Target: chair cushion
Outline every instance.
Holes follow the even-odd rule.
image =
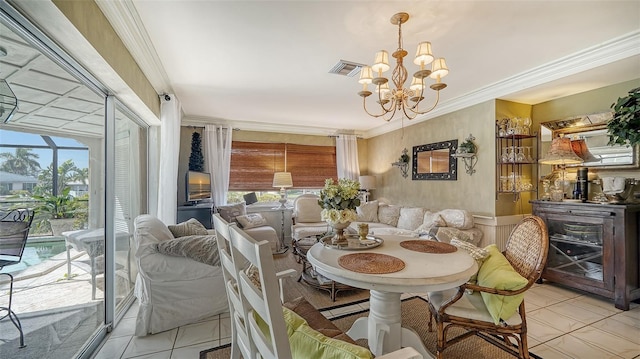
[[[361,203],[361,206],[356,207],[357,217],[357,221],[362,222],[378,222],[378,200],[373,200],[375,201],[370,201],[365,203]]]
[[[401,207],[396,205],[379,204],[378,211],[378,219],[380,223],[388,225],[395,227],[397,226],[400,215],[400,211]]]
[[[499,250],[495,244],[486,247],[490,254],[481,267],[477,277],[478,285],[497,289],[512,290],[517,290],[523,288],[528,284],[528,280],[515,271],[509,262]],[[505,320],[512,316],[517,310],[524,297],[524,293],[511,296],[495,295],[482,292],[481,295],[486,306],[493,319],[494,323],[498,324],[501,319]]]
[[[236,219],[241,228],[245,229],[249,229],[261,226],[268,224],[266,220],[260,213],[249,213],[251,214],[241,215],[236,217]]]
[[[168,228],[171,232],[175,238],[186,236],[197,235],[206,235],[208,234],[207,230],[201,222],[194,218],[190,218],[190,219],[184,222],[174,225],[169,225]]]
[[[445,310],[445,313],[451,316],[466,318],[489,323],[493,323],[493,319],[486,306],[479,292],[477,291],[470,295],[463,295],[460,299]],[[457,288],[448,290],[428,293],[429,302],[433,305],[436,310],[439,310],[441,306],[457,292]],[[517,312],[505,321],[510,325],[517,325],[521,323],[521,318]]]
[[[242,202],[237,204],[218,206],[217,208],[220,215],[223,219],[229,223],[237,223],[236,217],[246,214],[246,202]]]
[[[340,358],[345,359],[354,358],[373,358],[371,352],[366,348],[350,343],[329,337],[310,327],[305,319],[300,316],[290,309],[283,307],[283,311],[293,359],[294,358],[316,359],[327,358]]]
[[[155,245],[157,252],[165,255],[186,257],[212,266],[216,266],[220,265],[216,240],[215,236],[209,235],[194,235],[190,236],[185,236],[174,239],[162,241]]]

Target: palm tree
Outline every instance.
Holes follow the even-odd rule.
[[[32,152],[34,150],[30,148],[16,148],[15,154],[7,152],[0,153],[0,158],[4,160],[0,166],[0,170],[11,173],[27,176],[37,176],[41,168],[38,161],[39,155]]]
[[[89,170],[88,168],[84,168],[80,169],[81,168],[76,168],[76,172],[75,173],[70,180],[79,182],[83,184],[87,184],[87,181],[89,177]]]

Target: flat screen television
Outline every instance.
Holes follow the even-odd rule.
[[[209,199],[212,197],[211,188],[211,178],[209,173],[191,171],[186,172],[186,198],[187,202],[196,203],[205,199]]]

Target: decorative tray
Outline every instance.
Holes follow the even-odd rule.
[[[364,241],[360,241],[358,234],[346,234],[345,237],[349,240],[346,242],[335,244],[331,242],[333,235],[325,236],[321,240],[325,247],[334,249],[343,250],[365,250],[374,248],[379,246],[383,243],[383,239],[378,237],[368,235]]]

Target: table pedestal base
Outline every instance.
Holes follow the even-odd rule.
[[[362,339],[368,339],[370,349],[375,356],[395,351],[405,347],[412,347],[422,354],[424,358],[433,358],[433,355],[427,350],[422,341],[416,332],[409,328],[403,328],[401,325],[401,293],[393,293],[370,290],[370,309],[369,316],[357,319],[347,333],[353,340]],[[428,313],[421,313],[417,315],[425,315],[426,321]]]

